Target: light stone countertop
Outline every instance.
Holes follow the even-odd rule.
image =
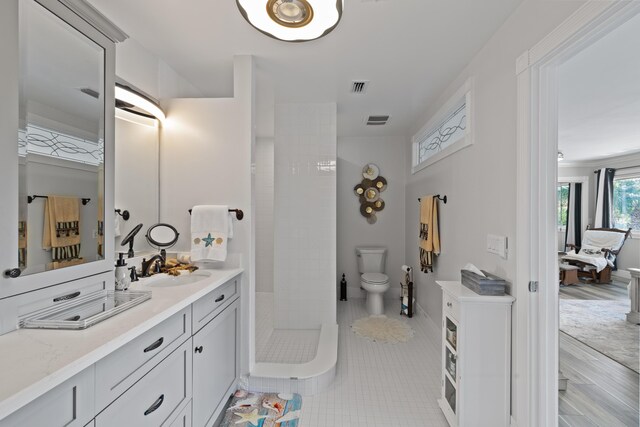
[[[213,270],[198,270],[210,272],[211,276],[199,282],[171,287],[150,287],[145,285],[150,279],[142,279],[131,286],[129,290],[151,290],[153,294],[151,299],[137,306],[84,330],[60,330],[22,329],[0,336],[0,420],[92,365],[104,357],[126,344],[243,272],[241,268]]]

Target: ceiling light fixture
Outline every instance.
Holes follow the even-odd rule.
[[[342,15],[344,0],[235,0],[242,15],[254,28],[271,37],[288,42],[300,42],[318,39],[330,33],[338,24]]]
[[[158,104],[139,93],[127,86],[116,83],[115,91],[116,107],[129,112],[135,114],[145,117],[157,119],[161,122],[165,122],[166,116]]]

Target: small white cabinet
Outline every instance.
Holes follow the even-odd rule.
[[[510,296],[481,296],[457,282],[437,281],[443,292],[442,325],[442,363],[441,396],[438,402],[450,426],[506,427],[510,424],[511,308],[514,298]]]
[[[193,425],[201,427],[213,425],[224,406],[228,396],[235,388],[239,374],[239,300],[238,299],[195,334],[193,338],[193,369],[194,373],[193,386]]]

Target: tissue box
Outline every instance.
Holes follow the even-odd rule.
[[[461,270],[461,281],[463,285],[480,295],[500,296],[505,295],[506,281],[483,270],[480,270],[488,277],[483,277],[475,273],[468,270]]]

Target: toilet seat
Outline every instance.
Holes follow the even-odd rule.
[[[366,283],[374,285],[380,285],[385,284],[389,282],[389,278],[387,275],[380,273],[365,273],[361,275],[361,280]]]

